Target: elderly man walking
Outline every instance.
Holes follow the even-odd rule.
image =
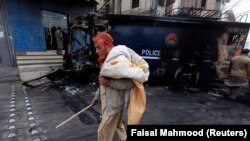
[[[100,87],[96,94],[95,98],[92,100],[92,104],[96,104],[99,98],[101,99],[102,111],[102,120],[99,126],[98,131],[98,141],[112,141],[114,134],[117,133],[119,141],[127,141],[127,136],[124,124],[122,122],[122,115],[124,108],[128,107],[128,124],[137,124],[140,122],[142,115],[145,111],[146,101],[145,93],[143,83],[148,80],[149,72],[149,67],[147,62],[135,52],[131,49],[123,45],[113,46],[113,39],[111,35],[105,32],[101,32],[94,36],[93,40],[97,55],[99,56],[98,61],[101,66],[99,80]]]

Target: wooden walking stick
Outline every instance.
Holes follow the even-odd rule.
[[[65,124],[71,120],[75,117],[77,116],[91,107],[93,104],[91,104],[89,105],[80,111],[73,115],[69,118],[64,121],[55,127],[55,128],[59,128],[61,126]]]

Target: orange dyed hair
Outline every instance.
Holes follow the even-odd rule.
[[[106,32],[101,32],[99,33],[92,38],[92,39],[94,43],[94,44],[98,42],[102,44],[106,47],[106,46],[111,47],[113,46],[113,39],[111,35]]]

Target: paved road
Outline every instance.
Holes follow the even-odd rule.
[[[93,97],[97,86],[93,85],[88,85],[70,84],[59,86],[52,86],[48,87],[44,86],[34,88],[30,88],[20,85],[20,82],[9,82],[7,83],[0,83],[0,140],[35,141],[43,140],[64,141],[96,140],[96,131],[98,127],[100,119],[100,105],[95,106],[80,115],[58,129],[54,129],[57,125],[83,108],[86,107]],[[247,91],[245,95],[241,95],[237,101],[228,100],[217,96],[211,95],[206,92],[199,92],[188,94],[181,91],[170,91],[166,86],[146,86],[147,102],[147,108],[141,124],[246,124],[250,125],[250,95]],[[123,118],[126,119],[126,113]]]

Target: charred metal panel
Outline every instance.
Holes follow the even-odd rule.
[[[63,56],[61,55],[57,55],[56,52],[48,51],[50,52],[31,52],[21,53],[17,53],[17,61],[19,74],[22,81],[26,81],[31,80],[36,78],[41,77],[50,73],[59,68],[62,68],[63,66]]]

